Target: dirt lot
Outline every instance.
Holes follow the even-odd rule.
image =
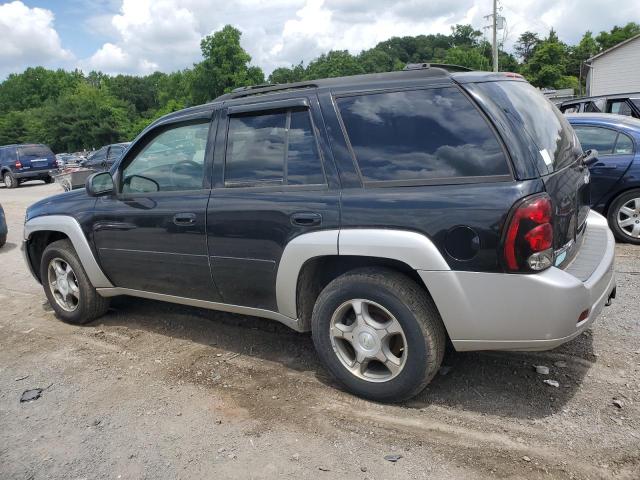
[[[76,327],[56,321],[40,287],[28,273],[19,251],[25,207],[34,201],[59,191],[57,186],[34,183],[10,191],[0,186],[0,202],[6,211],[10,229],[8,243],[0,252],[0,479],[260,478],[379,479],[393,478],[466,479],[489,478],[640,478],[640,247],[617,246],[618,300],[604,312],[594,328],[570,343],[553,351],[538,353],[450,353],[445,360],[446,367],[419,397],[404,405],[389,406],[363,401],[337,389],[318,362],[309,336],[291,331],[273,322],[136,299],[119,299],[106,317],[88,326]],[[27,403],[18,402],[24,390],[46,387],[40,399]],[[535,364],[550,367],[547,377],[534,372]],[[395,463],[383,459],[391,453],[403,456]],[[545,378],[559,381],[559,389],[542,382]]]

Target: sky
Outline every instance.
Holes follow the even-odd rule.
[[[346,49],[355,54],[393,36],[450,33],[451,25],[468,22],[481,31],[488,22],[483,17],[490,12],[493,0],[129,0],[19,0],[8,2],[0,1],[0,79],[31,66],[102,71],[111,74],[121,73],[142,75],[157,71],[169,72],[189,67],[201,59],[199,46],[201,38],[230,23],[242,31],[242,45],[252,57],[252,64],[262,67],[267,75],[275,68],[309,61],[332,49]],[[506,30],[501,32],[508,52],[521,33],[530,30],[545,36],[552,26],[562,40],[570,44],[577,43],[586,29],[596,33],[632,21],[640,23],[640,0],[500,0],[500,14],[506,18]]]

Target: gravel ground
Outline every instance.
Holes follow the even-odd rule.
[[[337,389],[319,364],[309,335],[295,333],[271,321],[135,299],[117,299],[107,316],[83,328],[56,321],[40,286],[30,277],[19,250],[25,208],[36,200],[57,192],[59,186],[31,183],[10,191],[0,186],[0,201],[6,212],[10,228],[8,244],[0,250],[0,479],[125,479],[222,478],[267,479],[277,478],[350,479],[425,478],[434,479],[537,478],[640,478],[640,303],[640,247],[617,245],[618,297],[588,332],[554,351],[535,353],[448,353],[444,368],[425,391],[409,403],[389,406],[363,401]],[[24,390],[44,388],[41,398],[24,404],[19,401]],[[549,375],[536,374],[535,365],[549,366]],[[542,383],[545,379],[557,380],[558,388]],[[395,463],[384,459],[386,455],[401,455]]]

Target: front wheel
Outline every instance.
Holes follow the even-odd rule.
[[[611,229],[618,240],[624,242],[640,245],[640,189],[634,189],[622,194],[613,201],[608,212],[608,221]]]
[[[43,253],[40,269],[40,278],[48,300],[58,317],[63,321],[74,324],[85,324],[105,314],[109,306],[109,300],[100,296],[94,288],[84,270],[70,241],[66,240],[59,240],[48,245]]]
[[[43,179],[45,184],[50,184],[55,180],[50,176],[48,177],[46,177]]]
[[[427,292],[403,274],[387,269],[360,269],[345,274],[332,281],[319,295],[312,316],[312,335],[317,352],[325,365],[338,381],[356,395],[376,401],[395,402],[411,398],[422,390],[437,372],[445,352],[446,338],[444,326],[435,305]]]

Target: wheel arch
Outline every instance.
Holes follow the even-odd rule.
[[[24,224],[24,249],[26,260],[35,277],[39,281],[40,262],[45,248],[54,241],[67,239],[71,242],[86,273],[95,288],[109,288],[114,287],[100,267],[78,222],[72,217],[64,215],[50,215],[31,219]]]
[[[376,229],[343,229],[314,232],[297,237],[288,244],[283,253],[278,269],[276,283],[276,292],[278,311],[286,316],[298,319],[299,330],[304,331],[309,330],[311,313],[317,297],[322,289],[332,280],[340,275],[356,268],[369,267],[391,268],[404,274],[411,278],[429,294],[429,289],[418,274],[418,270],[451,270],[437,248],[429,238],[416,232],[398,230]]]

